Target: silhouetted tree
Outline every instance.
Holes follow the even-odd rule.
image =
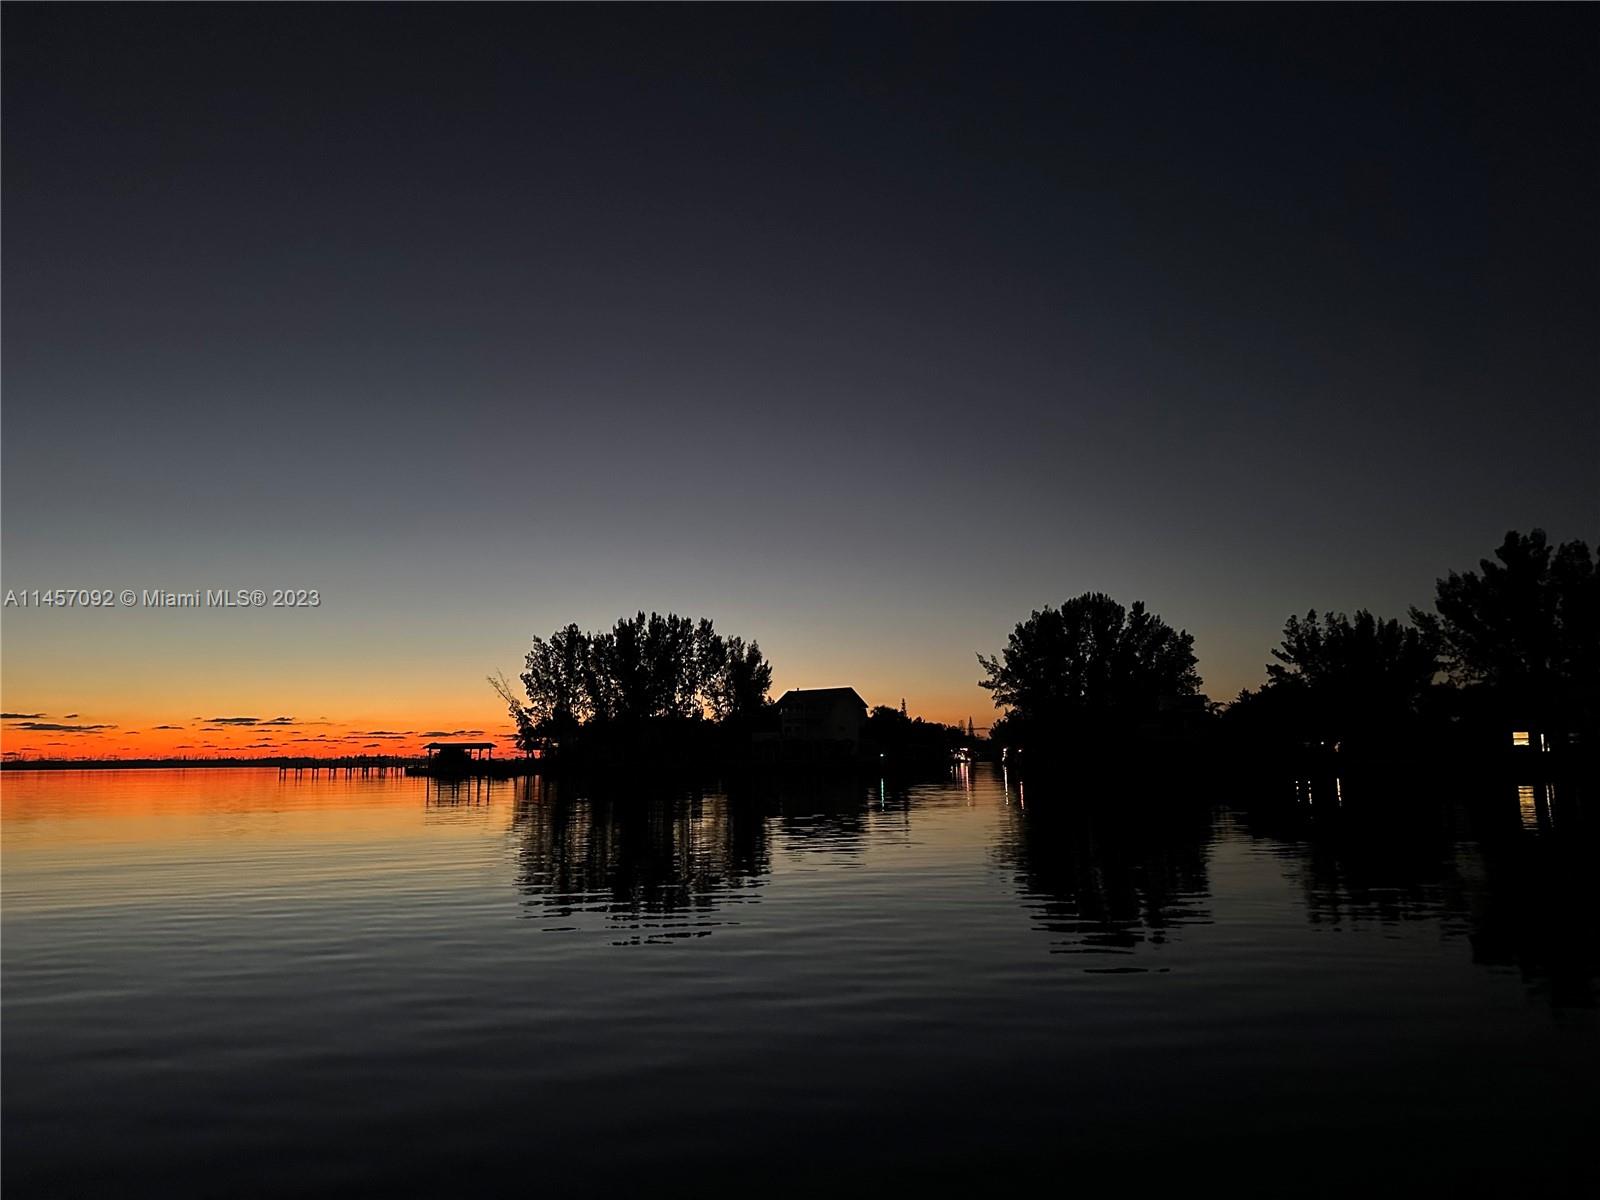
[[[719,636],[710,620],[642,612],[622,619],[604,633],[588,634],[571,624],[545,639],[534,637],[520,680],[527,699],[519,698],[504,679],[493,675],[489,680],[506,703],[518,730],[518,741],[529,751],[546,739],[568,744],[581,730],[612,730],[615,735],[603,739],[608,746],[636,745],[645,725],[654,728],[651,745],[659,745],[660,726],[683,722],[695,725],[711,715],[724,724],[742,723],[765,708],[773,671],[756,644]]]
[[[602,721],[636,722],[659,717],[695,718],[701,716],[705,690],[702,665],[708,658],[703,645],[711,635],[708,621],[702,634],[690,618],[641,612],[634,617],[619,619],[610,632],[592,637],[587,679],[596,718]]]
[[[516,693],[511,684],[500,671],[487,677],[490,685],[507,705],[508,712],[516,727],[515,743],[526,754],[532,754],[539,744],[540,736],[526,704]]]
[[[549,641],[535,637],[525,660],[525,669],[520,678],[528,698],[527,713],[538,735],[559,738],[567,737],[592,712],[587,687],[590,638],[573,623],[551,634]]]
[[[1024,741],[1022,723],[1014,711],[997,717],[990,726],[989,737],[992,743],[1001,747],[1020,744]]]
[[[757,642],[746,643],[736,636],[718,642],[721,651],[710,654],[716,661],[717,668],[710,678],[710,705],[715,716],[722,721],[743,721],[761,712],[768,704],[771,685],[772,667],[762,654]]]
[[[1479,572],[1451,573],[1436,584],[1435,614],[1412,610],[1413,620],[1439,637],[1443,659],[1455,681],[1488,692],[1497,706],[1545,717],[1592,699],[1600,671],[1600,574],[1587,543],[1571,541],[1552,550],[1542,529],[1525,535],[1510,531],[1494,554],[1499,561],[1481,560]]]
[[[863,734],[864,738],[876,752],[883,754],[899,766],[913,762],[932,763],[946,763],[951,752],[962,743],[962,727],[909,717],[903,699],[900,707],[881,705],[870,710]]]
[[[1414,723],[1439,667],[1432,633],[1360,610],[1353,617],[1331,613],[1321,617],[1314,609],[1303,618],[1292,616],[1285,623],[1282,644],[1271,653],[1278,661],[1267,666],[1268,680],[1256,702],[1300,740],[1342,742],[1352,738],[1369,743],[1384,734],[1397,733]]]
[[[873,723],[880,728],[887,728],[902,724],[908,724],[910,719],[903,708],[896,708],[886,705],[873,706],[868,715],[869,729]]]
[[[1087,593],[1056,608],[1044,607],[1016,626],[1000,658],[977,656],[988,676],[979,683],[994,694],[995,703],[1017,718],[1007,724],[1008,731],[1026,730],[1029,736],[1062,737],[1075,726],[1091,726],[1101,731],[1157,711],[1163,699],[1197,695],[1200,684],[1191,634],[1175,630],[1137,601],[1128,609],[1103,593]]]

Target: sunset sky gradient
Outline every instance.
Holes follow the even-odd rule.
[[[8,7],[4,40],[4,588],[318,588],[317,610],[2,611],[6,713],[4,751],[37,755],[414,750],[431,733],[507,729],[485,674],[516,671],[529,638],[570,621],[595,629],[642,608],[712,617],[724,632],[760,640],[782,688],[844,684],[937,720],[991,719],[977,664],[1029,610],[1091,589],[1139,600],[1195,635],[1206,692],[1221,700],[1258,681],[1286,616],[1314,607],[1403,615],[1446,570],[1471,568],[1511,527],[1594,541],[1600,506],[1600,257],[1595,7],[784,7]]]

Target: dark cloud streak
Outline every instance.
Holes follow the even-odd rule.
[[[27,721],[17,725],[18,729],[34,732],[57,732],[83,734],[99,733],[119,728],[114,724],[71,724]]]

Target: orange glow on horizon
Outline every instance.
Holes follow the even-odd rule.
[[[211,705],[208,714],[112,710],[59,711],[46,708],[23,712],[10,711],[0,727],[0,750],[6,758],[53,759],[250,758],[374,756],[420,757],[427,741],[455,739],[494,740],[498,753],[516,754],[512,725],[504,710],[491,702],[474,711],[457,710],[449,717],[391,712],[375,716],[297,716],[290,705],[281,712],[247,713]],[[981,731],[995,719],[992,709],[958,711],[958,696],[930,697],[926,709],[914,696],[906,699],[912,716],[964,727],[969,716]],[[868,705],[898,707],[901,699],[864,692]],[[788,687],[773,687],[774,700]]]
[[[407,677],[401,671],[364,674],[275,674],[268,663],[238,664],[226,681],[186,660],[166,667],[159,675],[129,663],[89,687],[81,686],[70,671],[24,662],[6,664],[0,750],[7,758],[92,759],[339,757],[362,755],[420,757],[424,743],[438,739],[494,740],[497,753],[514,754],[512,721],[480,675],[438,668]],[[969,717],[981,731],[996,718],[989,696],[977,688],[975,678],[962,687],[931,679],[928,672],[854,668],[812,660],[807,671],[776,671],[771,692],[773,700],[792,687],[853,686],[870,706],[899,707],[903,697],[912,716],[964,727]]]
[[[427,741],[457,738],[493,741],[507,753],[513,752],[510,723],[503,712],[489,711],[449,720],[420,721],[415,718],[300,718],[285,714],[256,716],[221,712],[208,716],[155,716],[142,719],[126,713],[94,713],[9,717],[0,728],[0,749],[7,758],[51,759],[242,758],[380,756],[420,757]]]

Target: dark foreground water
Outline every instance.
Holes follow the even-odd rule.
[[[1024,793],[985,766],[929,786],[794,785],[764,793],[580,798],[531,781],[439,789],[423,780],[285,782],[273,771],[7,773],[3,798],[3,1163],[5,1195],[708,1195],[992,1191],[1044,1180],[1052,1192],[1111,1185],[1123,1196],[1216,1182],[1235,1195],[1510,1189],[1532,1194],[1591,1181],[1587,1150],[1600,1109],[1594,821],[1570,791],[1488,784],[1471,791],[1331,783],[1297,799],[1294,787],[1210,798],[1123,784]]]

